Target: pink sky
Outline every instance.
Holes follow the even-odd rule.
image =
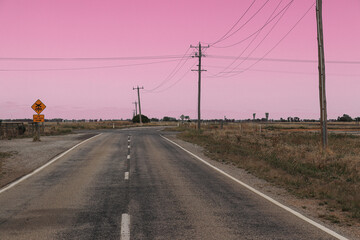
[[[81,58],[136,57],[173,55],[182,56],[191,44],[215,42],[229,30],[254,0],[205,0],[201,1],[139,0],[124,1],[114,0],[0,0],[0,119],[13,118],[31,118],[34,113],[30,107],[39,97],[47,107],[44,113],[46,118],[90,119],[131,119],[137,94],[131,89],[138,85],[150,90],[162,83],[177,65],[178,61],[144,65],[75,70],[18,71],[22,70],[83,68],[146,63],[165,60],[99,60],[77,61],[32,61],[6,60],[2,58]],[[239,56],[253,38],[235,46],[227,48],[215,48],[233,44],[245,38],[263,26],[278,4],[280,4],[276,14],[292,0],[270,0],[258,14],[236,34],[206,50],[206,57],[202,59],[204,68],[202,86],[202,117],[206,119],[223,117],[241,119],[252,118],[252,112],[263,118],[266,112],[270,112],[270,118],[278,119],[282,117],[319,118],[319,107],[317,63],[261,61],[248,70],[235,76],[217,73],[223,71],[238,71],[251,65],[254,61],[235,62],[232,67],[239,65],[239,69],[226,68],[234,59],[222,59],[215,56]],[[360,26],[360,0],[323,0],[325,55],[327,61],[351,61],[347,64],[326,63],[328,114],[331,119],[346,113],[353,117],[360,116]],[[189,115],[192,119],[197,117],[197,72],[191,72],[190,67],[197,62],[197,58],[190,58],[174,77],[153,92],[141,91],[142,113],[150,117]],[[272,59],[317,60],[317,50],[315,6],[310,11],[294,29],[267,57]],[[316,0],[295,0],[273,30],[250,57],[260,58],[278,42],[306,12]],[[277,18],[264,28],[242,56],[246,57],[264,37],[276,22]],[[245,23],[267,1],[257,0],[235,29]],[[185,77],[172,87],[186,72]]]

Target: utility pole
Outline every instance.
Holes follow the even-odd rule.
[[[137,114],[137,102],[136,101],[132,103],[135,104],[135,117]]]
[[[321,137],[322,149],[326,149],[328,144],[327,123],[327,113],[325,83],[325,66],[324,47],[323,34],[322,11],[322,0],[316,0],[316,7],[317,29],[318,52],[318,59],[319,81],[319,86],[320,108],[320,119]]]
[[[202,70],[201,67],[201,58],[203,57],[202,52],[202,48],[209,48],[209,44],[208,46],[201,46],[201,45],[200,41],[198,46],[192,46],[191,44],[190,48],[194,48],[198,49],[198,53],[195,53],[195,56],[192,57],[198,57],[199,59],[198,70],[191,70],[194,71],[198,71],[198,125],[197,123],[199,132],[200,131],[201,123],[200,125],[201,117],[200,103],[201,99],[201,72],[207,70]]]
[[[137,89],[138,97],[139,111],[140,126],[141,124],[142,126],[142,118],[141,111],[140,96],[140,91],[138,90],[143,89],[145,88],[137,86],[135,89],[133,86],[133,90]]]

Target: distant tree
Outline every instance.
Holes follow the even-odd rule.
[[[185,117],[183,114],[180,116],[181,121],[183,122]]]
[[[300,122],[300,118],[298,117],[294,117],[293,120],[295,122]]]
[[[150,121],[148,117],[142,114],[141,116],[142,122],[143,123],[149,123]],[[132,120],[133,123],[140,123],[140,119],[139,114],[137,115],[135,115]]]
[[[177,121],[176,118],[165,116],[164,116],[162,120],[163,121]]]
[[[355,121],[359,122],[360,121],[360,117],[357,117],[356,116]],[[1,119],[0,121],[1,123]]]
[[[159,119],[157,118],[151,118],[150,121],[153,122],[159,122]]]
[[[338,117],[338,119],[336,120],[344,122],[350,122],[354,120],[349,116],[350,115],[345,114],[344,113],[342,117]]]

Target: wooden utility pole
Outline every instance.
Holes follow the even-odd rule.
[[[198,121],[197,126],[198,124],[198,129],[200,132],[201,124],[201,110],[200,106],[201,98],[201,72],[207,70],[202,70],[201,67],[201,58],[203,57],[202,52],[202,48],[209,48],[209,45],[204,47],[203,45],[202,47],[200,41],[198,46],[192,46],[191,44],[190,48],[194,48],[198,49],[198,53],[196,53],[194,57],[198,57],[199,59],[198,70],[191,70],[194,71],[198,71]]]
[[[136,101],[132,103],[135,104],[135,117],[137,114],[137,102]]]
[[[325,79],[325,66],[324,47],[323,34],[322,11],[322,0],[316,0],[316,7],[317,29],[318,51],[318,59],[319,81],[319,86],[320,108],[320,119],[321,137],[322,149],[326,149],[328,144],[327,121],[327,106],[326,102]]]
[[[139,111],[140,126],[141,124],[142,126],[142,118],[141,111],[140,96],[140,91],[138,90],[143,89],[145,88],[141,87],[141,89],[138,85],[135,89],[134,87],[133,90],[137,89],[138,97]]]

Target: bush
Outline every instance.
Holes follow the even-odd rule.
[[[141,115],[142,123],[149,123],[150,121],[148,117],[144,115]],[[140,119],[139,115],[137,115],[133,117],[132,122],[135,123],[140,123]]]
[[[342,117],[338,117],[338,119],[336,120],[344,122],[350,122],[354,120],[349,116],[350,115],[345,114],[344,113]]]

